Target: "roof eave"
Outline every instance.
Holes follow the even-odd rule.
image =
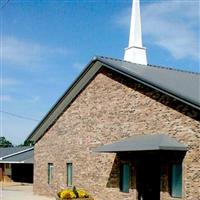
[[[94,64],[96,62],[99,60],[96,56],[91,59],[91,60],[81,72],[80,74],[72,83],[68,88],[58,100],[50,109],[50,111],[46,114],[35,128],[31,133],[25,140],[26,141],[33,141],[38,142],[36,141],[40,140],[44,133],[38,137],[34,139],[34,136],[37,130],[46,122],[49,117],[56,109],[61,103],[63,100],[70,92],[74,87],[84,76]]]
[[[147,149],[131,150],[115,150],[111,151],[101,150],[103,151],[99,150],[95,150],[94,153],[119,153],[134,152],[145,152],[150,151],[154,152],[159,151],[177,151],[186,152],[187,150],[187,148],[175,148],[177,149],[171,148],[167,148],[165,149]]]

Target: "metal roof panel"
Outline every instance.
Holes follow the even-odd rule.
[[[169,68],[162,67],[153,65],[145,65],[137,64],[117,59],[114,59],[106,57],[97,57],[99,60],[114,67],[142,80],[143,81],[154,86],[161,89],[189,102],[198,106],[200,106],[200,73],[196,73]]]
[[[95,152],[113,153],[122,152],[142,151],[148,151],[163,150],[167,150],[186,151],[187,149],[187,147],[183,144],[179,143],[178,141],[173,138],[169,137],[168,135],[162,134],[156,134],[154,135],[141,135],[133,136],[123,140],[115,142],[110,144],[104,145],[95,149]]]
[[[15,154],[8,157],[4,158],[0,161],[0,163],[10,163],[8,162],[17,163],[33,163],[34,161],[34,150],[32,147],[30,150],[24,151],[18,154]]]

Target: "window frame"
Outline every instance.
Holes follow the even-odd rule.
[[[68,187],[72,187],[73,185],[73,163],[71,162],[67,162],[66,165],[66,183]],[[69,175],[70,172],[70,177]],[[69,170],[71,171],[68,171]]]
[[[54,164],[52,163],[48,163],[48,184],[52,184],[53,182],[53,178]]]

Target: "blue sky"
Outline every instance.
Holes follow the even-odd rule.
[[[124,49],[128,44],[129,28],[132,0],[77,0],[58,1],[54,0],[50,1],[44,0],[11,0],[0,10],[1,18],[1,111],[12,113],[34,119],[39,120],[47,113],[50,108],[78,75],[83,68],[90,60],[95,55],[101,55],[123,59]],[[199,28],[200,18],[199,14],[200,6],[198,0],[181,1],[173,0],[141,1],[142,26],[143,34],[143,44],[147,49],[147,53],[148,63],[158,65],[196,72],[200,72],[199,56]],[[20,144],[31,132],[38,122],[30,120],[21,119],[1,112],[1,135],[6,137],[15,144]],[[2,0],[1,6],[8,1]]]

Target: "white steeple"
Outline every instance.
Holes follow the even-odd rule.
[[[124,60],[129,61],[135,63],[147,65],[146,50],[147,49],[143,47],[142,42],[141,22],[140,7],[140,1],[138,0],[133,0],[132,7],[132,11],[130,27],[129,46],[126,48],[125,49]]]

